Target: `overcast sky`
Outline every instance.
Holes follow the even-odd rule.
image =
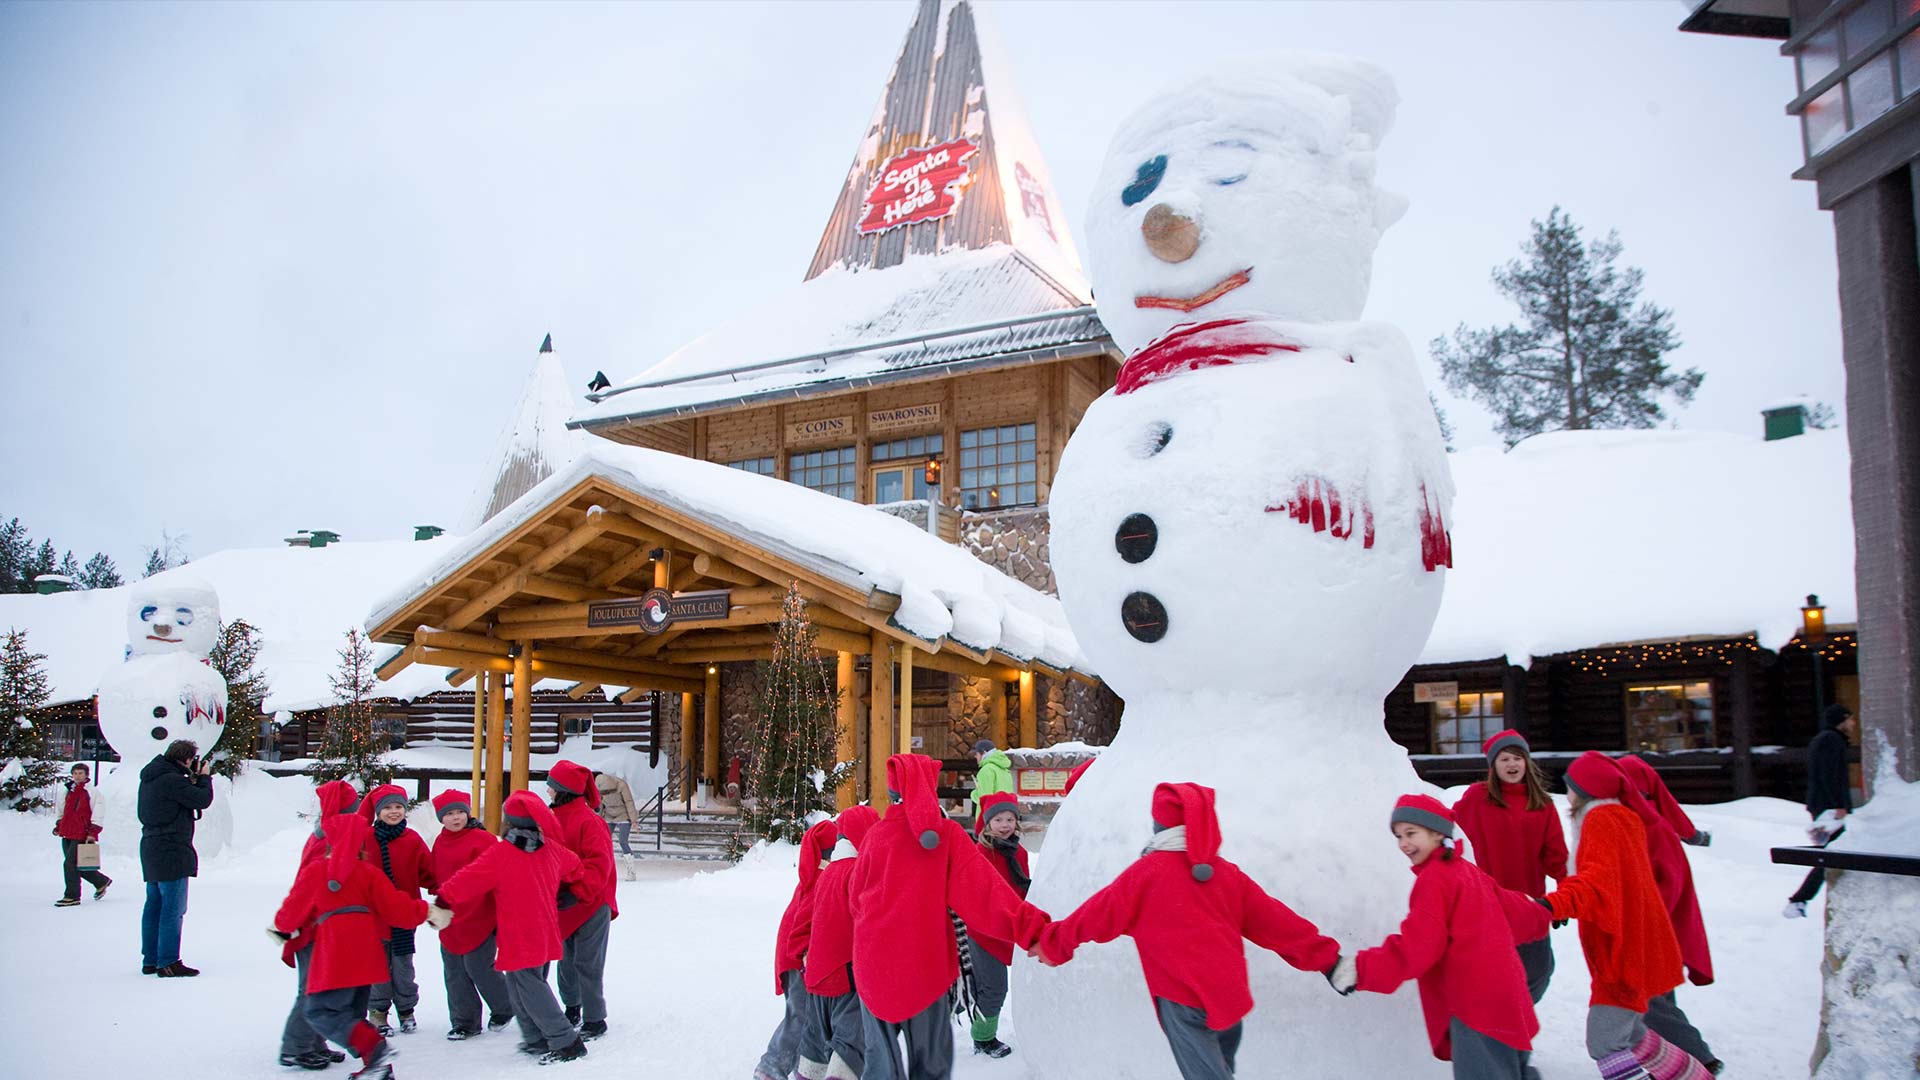
[[[187,534],[192,553],[272,543],[300,528],[332,528],[354,539],[405,537],[413,524],[453,522],[480,477],[543,335],[550,331],[576,390],[599,368],[617,381],[639,372],[745,303],[801,278],[914,11],[908,0],[858,4],[448,5],[0,5],[0,371],[4,371],[5,485],[0,511],[84,557],[99,547],[130,570],[163,529]],[[993,11],[1031,121],[1076,233],[1115,122],[1162,85],[1205,69],[1212,55],[1292,47],[1352,53],[1387,67],[1404,101],[1380,157],[1379,182],[1412,200],[1378,251],[1369,318],[1397,323],[1417,345],[1456,326],[1513,319],[1486,279],[1556,202],[1592,231],[1618,229],[1651,299],[1672,309],[1685,345],[1670,359],[1708,374],[1680,427],[1758,433],[1760,408],[1799,393],[1840,405],[1842,382],[1831,224],[1809,184],[1788,179],[1799,162],[1791,67],[1771,42],[1679,34],[1681,3],[1003,3]],[[1496,441],[1485,416],[1441,391],[1464,447]]]

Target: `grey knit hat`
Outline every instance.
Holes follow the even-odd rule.
[[[984,755],[996,749],[994,742],[989,739],[983,738],[976,741],[973,747],[973,753]]]

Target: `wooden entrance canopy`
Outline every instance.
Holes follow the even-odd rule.
[[[655,690],[682,694],[683,754],[691,761],[693,695],[704,694],[707,725],[705,776],[718,773],[718,663],[770,659],[785,592],[793,582],[806,600],[820,650],[836,654],[842,690],[839,741],[841,760],[854,758],[856,711],[850,680],[855,656],[869,655],[875,674],[899,668],[903,700],[910,702],[914,667],[1020,685],[1020,740],[1032,746],[1038,736],[1032,674],[1094,682],[1091,676],[995,650],[976,650],[948,637],[926,640],[893,621],[900,597],[862,584],[858,575],[832,562],[649,497],[603,475],[591,473],[495,537],[402,599],[385,604],[368,630],[376,641],[402,647],[375,670],[383,681],[416,662],[450,668],[455,686],[478,677],[475,723],[475,787],[483,789],[487,824],[496,827],[504,795],[527,785],[531,689],[541,679],[571,680],[576,696],[600,687],[619,688],[624,701]],[[637,625],[589,626],[588,608],[595,601],[633,599],[650,590],[730,590],[730,610],[724,619],[672,625],[651,635]],[[910,746],[911,705],[901,711],[901,729],[895,742],[892,678],[874,678],[869,721],[869,747]],[[508,695],[511,699],[513,757],[510,778],[502,777]],[[884,790],[884,753],[869,753],[869,790]],[[996,744],[1006,745],[1004,709],[996,711]],[[854,800],[851,783],[839,792],[843,807]]]

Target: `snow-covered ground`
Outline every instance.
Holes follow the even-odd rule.
[[[102,1077],[166,1074],[168,1060],[200,1080],[275,1075],[278,1033],[292,996],[292,977],[262,930],[285,891],[307,826],[298,816],[311,802],[310,787],[300,778],[274,779],[255,772],[238,783],[233,848],[204,864],[192,887],[182,958],[204,970],[198,979],[163,981],[138,975],[141,889],[134,836],[104,835],[106,871],[116,882],[105,901],[56,910],[61,877],[51,815],[0,814],[0,953],[10,977],[0,982],[0,1010],[12,1027],[4,1074],[36,1077],[80,1070]],[[781,1009],[770,982],[773,931],[794,879],[793,849],[775,847],[727,870],[681,863],[642,863],[638,880],[620,884],[622,916],[615,925],[608,975],[612,1030],[567,1076],[747,1078]],[[1681,990],[1681,1001],[1739,1080],[1805,1077],[1819,1010],[1822,901],[1805,921],[1785,921],[1778,911],[1802,872],[1767,862],[1769,846],[1804,842],[1805,813],[1796,805],[1768,798],[1688,810],[1715,838],[1710,849],[1690,848],[1721,981],[1713,987]],[[432,932],[422,930],[420,1033],[401,1038],[403,1076],[510,1076],[535,1070],[508,1032],[458,1044],[445,1042],[446,1015]],[[1587,987],[1572,927],[1555,933],[1559,969],[1542,1009],[1537,1061],[1550,1080],[1593,1075],[1581,1046]],[[964,1080],[1036,1080],[1019,1053],[999,1063],[969,1056],[964,1040],[956,1074]],[[1142,1076],[1172,1076],[1171,1060],[1145,1063]],[[1116,1026],[1151,1022],[1144,999],[1137,1015],[1113,1017]],[[1018,1048],[1018,1001],[1002,1034]],[[412,821],[430,839],[436,826],[423,808]],[[1266,883],[1284,900],[1285,882]],[[1253,964],[1281,963],[1259,952]]]

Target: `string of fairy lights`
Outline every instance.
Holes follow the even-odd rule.
[[[1708,663],[1731,666],[1741,659],[1766,652],[1752,636],[1740,638],[1715,640],[1658,642],[1581,650],[1571,655],[1570,662],[1578,671],[1603,675],[1619,671]],[[1782,653],[1792,650],[1812,652],[1824,661],[1838,661],[1852,654],[1859,645],[1853,633],[1833,633],[1812,642],[1798,636],[1781,649]]]

